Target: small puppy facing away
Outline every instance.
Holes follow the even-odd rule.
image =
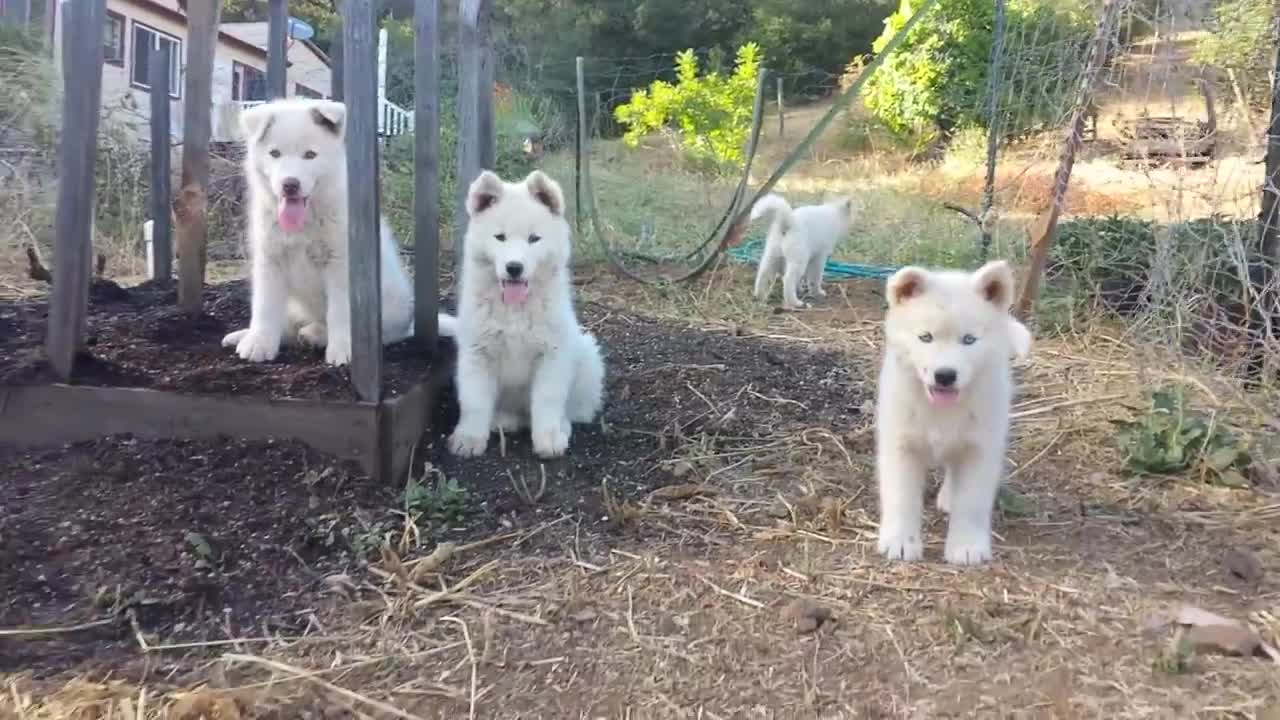
[[[923,555],[922,516],[925,482],[929,469],[940,466],[946,474],[936,502],[939,510],[950,515],[944,555],[948,563],[973,566],[991,560],[991,523],[995,500],[1003,475],[1013,388],[1011,356],[1025,357],[1030,351],[1031,333],[1009,314],[1015,285],[1012,270],[1005,261],[993,261],[974,272],[932,271],[912,266],[901,269],[887,281],[886,349],[880,374],[876,422],[877,464],[880,504],[879,552],[892,559],[919,560]]]
[[[754,205],[750,217],[752,222],[770,214],[773,219],[767,235],[755,282],[754,295],[762,301],[767,297],[778,274],[782,274],[784,307],[793,309],[804,307],[798,295],[802,284],[811,296],[826,297],[821,285],[825,265],[839,240],[847,234],[854,216],[853,198],[847,196],[834,199],[820,205],[804,206],[793,209],[785,199],[775,194],[768,194]]]

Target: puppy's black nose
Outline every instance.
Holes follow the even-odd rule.
[[[508,262],[505,267],[508,275],[511,279],[517,279],[521,278],[523,271],[523,265],[521,262]]]
[[[285,178],[282,183],[282,190],[284,195],[290,197],[298,195],[300,191],[300,181],[295,178]]]
[[[957,373],[954,369],[946,368],[935,370],[934,376],[935,384],[941,387],[949,387],[955,384],[957,377]]]

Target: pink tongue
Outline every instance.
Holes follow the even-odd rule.
[[[503,299],[503,303],[509,305],[518,304],[522,304],[527,300],[529,289],[527,282],[518,282],[504,281],[502,285]]]
[[[955,404],[958,400],[959,393],[955,391],[944,391],[932,390],[928,393],[931,404],[937,407],[949,407]]]
[[[294,232],[301,230],[305,224],[306,204],[302,199],[283,199],[278,207],[278,223],[285,231]]]

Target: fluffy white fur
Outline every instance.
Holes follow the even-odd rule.
[[[994,261],[974,272],[930,271],[916,267],[902,268],[887,281],[886,349],[879,379],[876,430],[880,508],[879,551],[891,559],[918,560],[923,554],[922,510],[926,476],[932,467],[942,467],[945,477],[937,499],[938,509],[950,515],[944,553],[946,561],[966,566],[990,561],[992,512],[1003,473],[1013,386],[1010,356],[1024,357],[1030,352],[1031,332],[1009,314],[1014,286],[1012,271],[1005,261]]]
[[[271,102],[247,110],[239,116],[248,149],[244,168],[249,194],[248,228],[251,271],[251,317],[249,327],[227,334],[221,343],[246,360],[258,362],[274,360],[282,343],[299,341],[325,350],[325,361],[333,365],[349,364],[351,349],[347,214],[347,165],[344,140],[345,105],[332,101],[291,99]],[[412,334],[413,298],[410,280],[400,260],[393,235],[384,219],[381,225],[379,249],[381,261],[382,333],[384,342],[397,342]],[[453,329],[449,319],[441,318],[442,335]]]
[[[799,294],[802,287],[815,297],[826,297],[821,285],[824,268],[838,241],[847,234],[854,215],[854,206],[852,197],[840,197],[819,205],[792,208],[784,198],[775,194],[768,194],[753,206],[750,217],[753,221],[772,214],[772,219],[757,272],[754,291],[757,298],[763,300],[767,297],[777,276],[783,275],[783,304],[790,309],[803,307]]]
[[[487,170],[471,184],[466,205],[470,217],[464,241],[457,320],[453,325],[458,347],[456,383],[461,419],[448,442],[452,452],[466,457],[484,453],[492,431],[530,427],[534,452],[545,457],[561,456],[568,449],[573,422],[590,422],[601,409],[605,368],[597,341],[580,327],[572,305],[569,264],[571,248],[570,228],[564,216],[564,196],[559,184],[538,170],[520,182],[508,183]]]

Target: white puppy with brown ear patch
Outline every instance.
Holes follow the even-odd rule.
[[[570,274],[571,238],[561,186],[539,170],[519,182],[509,184],[488,170],[471,183],[466,206],[470,218],[464,241],[456,330],[458,353],[456,383],[461,419],[448,442],[453,453],[464,456],[482,455],[492,431],[530,427],[534,452],[547,458],[565,454],[574,422],[591,422],[602,406],[605,367],[596,340],[581,329],[572,305]]]
[[[1003,474],[1013,388],[1011,357],[1026,355],[1030,351],[1031,333],[1010,315],[1015,279],[1007,262],[994,261],[973,272],[932,271],[910,266],[896,272],[887,282],[886,348],[879,381],[876,427],[880,520],[878,551],[892,559],[919,560],[923,555],[922,514],[926,476],[932,467],[942,467],[945,475],[937,507],[950,515],[944,554],[950,564],[975,565],[991,560],[991,517]]]

